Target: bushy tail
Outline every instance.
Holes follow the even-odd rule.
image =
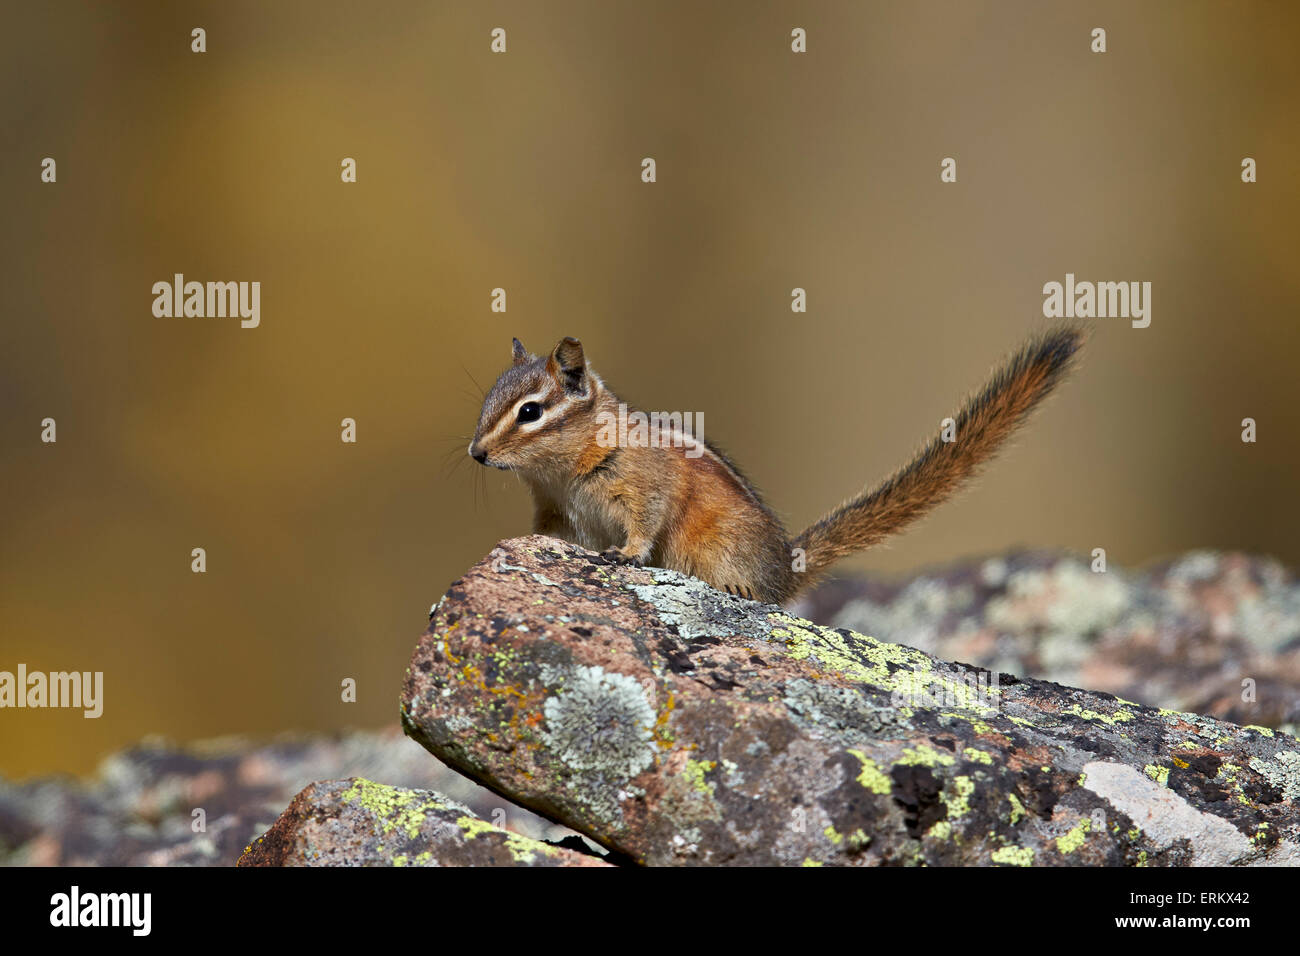
[[[1032,340],[1003,366],[980,392],[970,398],[956,417],[955,442],[945,442],[937,436],[905,466],[883,482],[826,515],[795,538],[791,546],[804,549],[806,564],[805,586],[812,583],[817,573],[841,558],[879,543],[947,499],[990,458],[1023,420],[1065,375],[1084,339],[1082,328],[1062,327]]]

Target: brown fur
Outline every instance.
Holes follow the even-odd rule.
[[[956,415],[956,441],[947,444],[937,437],[889,479],[831,512],[791,541],[749,481],[712,445],[702,457],[688,458],[684,447],[602,447],[597,438],[601,411],[617,416],[619,400],[587,366],[581,344],[567,337],[544,359],[529,355],[515,339],[511,365],[487,395],[469,452],[484,464],[516,471],[528,484],[535,500],[534,531],[570,540],[615,559],[676,569],[742,596],[777,603],[788,601],[836,560],[877,543],[928,512],[974,475],[1065,373],[1083,340],[1079,329],[1063,328],[1034,340],[1013,357]],[[543,410],[541,420],[528,424],[517,419],[523,400],[531,395]],[[793,548],[805,551],[804,572],[793,570]]]

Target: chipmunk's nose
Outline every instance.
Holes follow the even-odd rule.
[[[474,443],[471,443],[468,449],[469,455],[481,464],[486,464],[487,453],[482,451],[476,450]]]

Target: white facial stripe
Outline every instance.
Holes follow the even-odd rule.
[[[511,418],[517,420],[520,409],[526,404],[530,402],[538,402],[545,397],[544,393],[535,394],[527,396],[518,401],[514,407]]]
[[[574,399],[566,396],[555,402],[548,408],[544,409],[541,416],[533,422],[518,422],[518,428],[522,431],[530,431],[535,430],[546,424],[551,417],[564,411],[574,404]],[[529,400],[537,400],[533,399],[525,399],[516,406],[515,415],[517,421],[518,409]]]
[[[543,392],[528,395],[518,400],[509,412],[503,414],[485,437],[484,440],[495,437],[511,428],[517,421],[519,409],[525,404],[531,401],[538,402],[545,397],[547,393]],[[545,415],[535,423],[520,423],[524,428],[529,424],[537,424],[545,419]]]

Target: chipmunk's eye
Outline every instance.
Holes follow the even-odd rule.
[[[526,402],[520,408],[518,414],[518,421],[522,423],[537,421],[541,417],[542,409],[538,403],[534,402]]]

